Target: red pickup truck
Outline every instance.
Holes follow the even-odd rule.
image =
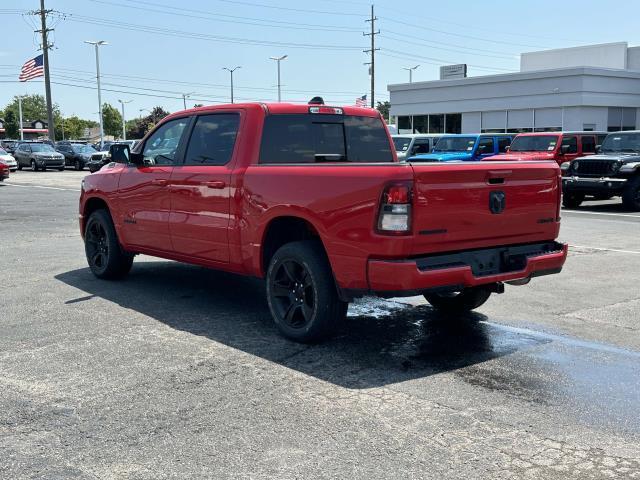
[[[561,176],[558,166],[552,162],[398,163],[391,138],[378,111],[366,108],[307,105],[250,103],[195,108],[167,116],[131,152],[126,144],[111,146],[112,162],[83,180],[79,209],[81,230],[89,266],[98,278],[119,279],[129,272],[135,254],[141,253],[266,279],[268,306],[281,333],[294,340],[308,342],[326,338],[346,313],[349,300],[372,293],[385,297],[422,294],[436,308],[457,314],[481,306],[493,292],[502,293],[505,281],[523,285],[532,277],[560,272],[567,256],[567,246],[556,242],[560,225]]]

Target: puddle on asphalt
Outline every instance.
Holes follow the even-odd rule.
[[[350,322],[357,329],[358,323],[373,320],[386,334],[379,353],[395,360],[402,369],[412,372],[411,378],[452,371],[458,378],[471,385],[508,395],[525,401],[562,408],[570,415],[591,425],[599,425],[621,431],[640,433],[640,418],[637,414],[640,404],[640,353],[605,344],[490,322],[485,316],[475,313],[459,319],[440,318],[429,306],[414,306],[397,302],[365,297],[349,309]],[[396,326],[404,329],[404,334],[398,332]]]

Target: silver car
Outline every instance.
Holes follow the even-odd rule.
[[[64,155],[58,152],[50,145],[45,143],[29,142],[25,142],[18,145],[14,153],[18,166],[19,171],[24,167],[29,167],[34,171],[40,170],[44,171],[48,168],[54,168],[63,171],[65,167],[65,159]]]
[[[393,142],[396,149],[397,156],[399,160],[403,160],[414,155],[426,153],[430,153],[437,142],[443,134],[397,134],[392,136]]]
[[[5,150],[1,148],[0,149],[0,162],[1,162],[7,165],[12,172],[16,170],[17,168],[17,163],[14,157]]]

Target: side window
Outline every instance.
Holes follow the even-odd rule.
[[[577,142],[577,137],[573,136],[569,137],[564,137],[562,141],[561,148],[568,145],[569,147],[567,151],[567,153],[571,154],[575,154],[578,153]]]
[[[181,137],[189,121],[188,117],[169,121],[160,126],[146,141],[143,151],[144,162],[148,165],[170,165],[174,164],[177,150]]]
[[[494,154],[494,142],[493,138],[489,137],[479,139],[478,150],[478,154],[483,155]]]
[[[505,153],[508,146],[509,147],[510,146],[512,139],[509,137],[500,137],[502,138],[498,138],[498,152],[501,153]]]
[[[596,141],[594,136],[583,136],[581,137],[582,143],[582,149],[583,153],[595,153]]]
[[[233,113],[228,114],[223,114],[203,115],[198,117],[192,133],[187,147],[185,165],[225,165],[231,160],[239,127],[240,115]]]
[[[413,150],[412,154],[423,154],[430,153],[430,148],[429,139],[416,139],[414,143]]]
[[[597,144],[595,145],[602,145],[607,135],[597,135]]]

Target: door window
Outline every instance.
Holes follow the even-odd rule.
[[[478,149],[478,154],[483,155],[493,154],[494,152],[494,142],[493,138],[481,138],[479,142]]]
[[[416,139],[413,146],[412,151],[413,154],[425,154],[430,153],[430,148],[429,139]]]
[[[498,152],[501,153],[505,153],[507,149],[507,147],[509,147],[511,143],[511,138],[509,137],[500,137],[502,138],[498,138]]]
[[[582,139],[582,149],[583,153],[595,153],[596,141],[594,136],[582,136],[581,141]]]
[[[577,143],[577,139],[574,135],[570,137],[564,137],[562,141],[561,148],[566,146],[570,146],[569,147],[566,153],[571,154],[577,154],[578,152]]]
[[[238,131],[240,115],[235,113],[225,114],[203,115],[198,117],[189,141],[186,154],[185,165],[225,165],[231,160]]]
[[[143,151],[144,163],[147,165],[173,165],[176,160],[176,155],[181,137],[188,123],[189,118],[180,118],[165,123],[154,132],[145,143]]]

